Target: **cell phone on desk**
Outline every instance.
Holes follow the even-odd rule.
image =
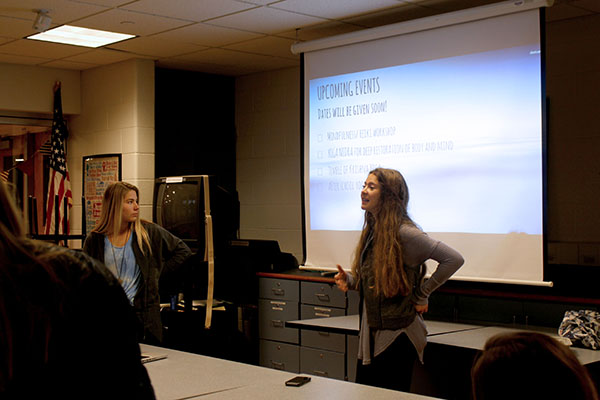
[[[293,386],[298,387],[310,382],[311,378],[306,376],[297,376],[285,382],[286,387],[287,386]]]

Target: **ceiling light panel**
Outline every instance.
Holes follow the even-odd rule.
[[[81,46],[95,48],[135,37],[135,35],[125,34],[91,29],[65,25],[40,33],[26,37],[29,39]]]

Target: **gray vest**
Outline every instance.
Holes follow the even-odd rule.
[[[422,279],[421,269],[421,265],[413,266],[404,265],[408,277],[409,285],[412,289],[410,293],[406,296],[399,294],[390,298],[384,296],[383,293],[376,294],[374,272],[371,267],[373,258],[371,249],[372,247],[372,238],[369,238],[365,247],[361,255],[360,278],[360,290],[361,298],[364,298],[367,309],[367,319],[369,327],[377,330],[386,329],[395,330],[404,328],[412,323],[416,315],[413,299],[413,293],[420,287],[420,283]]]

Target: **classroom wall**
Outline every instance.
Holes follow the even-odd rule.
[[[156,79],[155,124],[156,161],[155,166],[156,177],[166,177],[180,175],[214,175],[218,184],[228,190],[235,190],[235,135],[234,112],[235,106],[234,97],[235,78],[227,76],[222,76],[191,71],[157,68],[155,74]]]
[[[69,136],[67,144],[67,160],[72,188],[74,204],[72,209],[71,232],[76,234],[81,232],[82,158],[93,154],[122,153],[122,178],[140,187],[141,217],[152,220],[152,201],[154,174],[154,61],[138,59],[82,71],[74,71],[22,65],[0,64],[0,82],[3,92],[0,96],[0,108],[10,115],[17,113],[52,116],[53,104],[52,89],[56,80],[62,81],[62,98],[63,112],[69,121]],[[69,245],[76,247],[81,245],[80,241],[74,241]]]
[[[547,237],[549,242],[548,261],[553,264],[600,265],[600,206],[600,158],[597,154],[600,147],[600,49],[597,43],[600,32],[600,15],[547,21],[547,95],[549,99],[548,161],[548,202]],[[283,251],[291,252],[301,261],[302,244],[300,187],[300,119],[299,96],[300,90],[299,67],[245,76],[236,79],[237,182],[241,205],[241,237],[273,239],[278,240]]]
[[[547,94],[549,98],[548,167],[549,178],[548,195],[548,237],[551,242],[549,249],[550,262],[559,264],[600,265],[599,243],[600,239],[600,159],[597,154],[600,147],[600,48],[597,41],[600,36],[600,15],[594,15],[547,22]]]
[[[0,64],[0,87],[2,91],[0,95],[0,110],[46,114],[51,118],[53,110],[53,88],[56,81],[61,81],[61,90],[63,114],[77,114],[81,112],[80,91],[80,71],[75,71],[52,68],[23,65],[7,64]]]
[[[155,152],[154,131],[154,70],[154,61],[138,59],[131,60],[83,71],[81,75],[81,114],[72,117],[69,126],[70,132],[67,162],[70,172],[74,203],[73,215],[81,216],[82,176],[82,157],[98,154],[122,153],[122,179],[137,186],[140,190],[140,216],[145,219],[152,220],[152,202],[154,178],[154,156]],[[75,217],[72,228],[75,233],[81,232],[81,218]]]
[[[240,199],[240,237],[248,239],[264,239],[277,240],[282,251],[292,253],[301,263],[302,259],[301,191],[300,187],[300,68],[290,68],[281,70],[250,75],[237,78],[235,86],[235,119],[237,136],[236,155],[237,160],[236,183]]]

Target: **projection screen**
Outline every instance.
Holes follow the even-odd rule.
[[[454,279],[522,284],[550,285],[543,281],[544,253],[545,156],[544,65],[542,33],[543,7],[552,4],[545,1],[505,2],[295,45],[291,51],[303,54],[303,157],[305,269],[334,270],[337,263],[350,270],[354,250],[365,218],[360,206],[360,191],[369,171],[380,166],[399,170],[405,177],[410,190],[409,215],[425,232],[457,249],[466,259]]]

